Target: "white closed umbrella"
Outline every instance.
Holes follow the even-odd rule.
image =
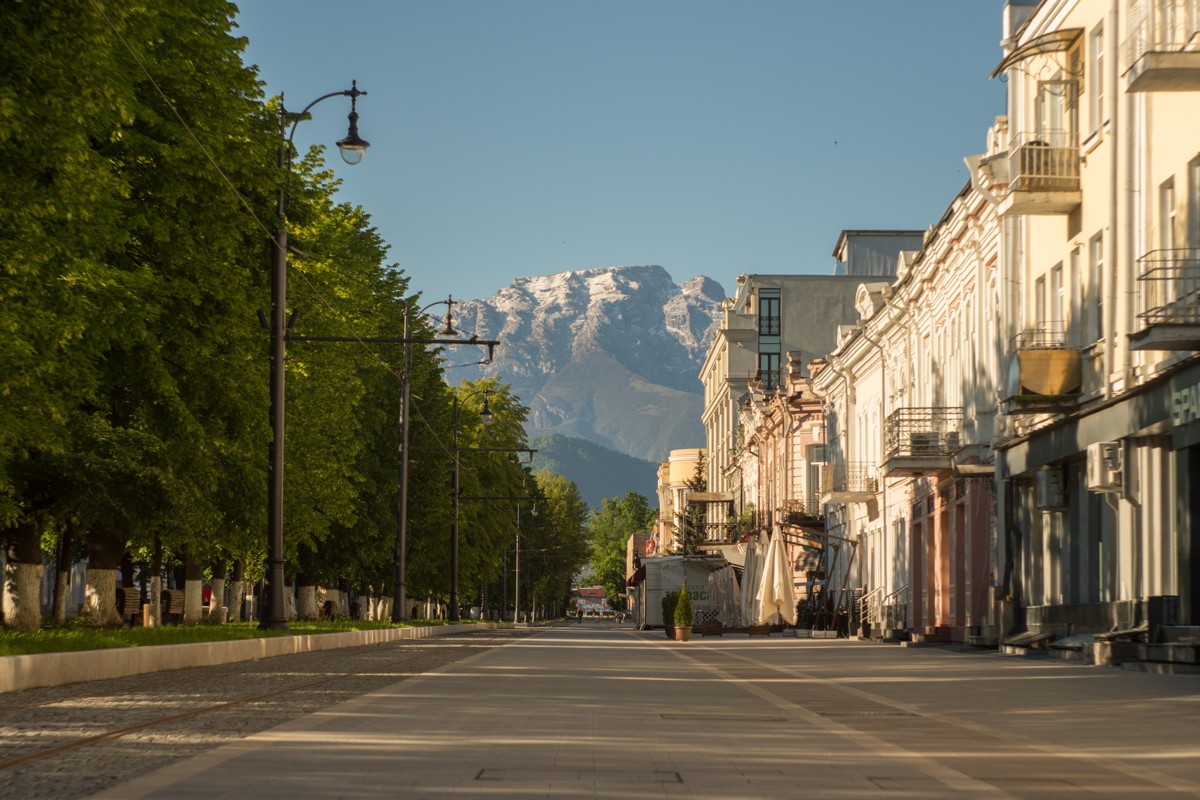
[[[767,547],[767,542],[764,534],[760,532],[756,538],[749,539],[747,544],[746,561],[742,579],[741,594],[741,612],[743,624],[747,626],[756,624],[757,611],[756,604],[756,599],[764,567]]]
[[[764,567],[755,604],[755,609],[759,624],[766,624],[777,614],[789,624],[795,624],[797,618],[795,594],[792,571],[780,529],[776,526],[767,550]]]

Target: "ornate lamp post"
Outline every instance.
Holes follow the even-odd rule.
[[[369,144],[358,134],[356,104],[357,98],[367,93],[357,89],[356,81],[352,81],[352,89],[326,94],[311,102],[297,116],[287,112],[281,95],[277,114],[281,144],[278,157],[279,168],[286,171],[286,178],[277,195],[277,229],[272,241],[270,337],[270,420],[272,435],[269,458],[268,547],[266,580],[267,607],[261,617],[260,628],[285,630],[287,626],[283,597],[284,577],[283,533],[285,397],[285,364],[287,331],[286,314],[286,262],[288,242],[286,216],[286,194],[292,170],[293,140],[297,126],[315,105],[331,97],[346,96],[351,98],[348,135],[336,143],[345,162],[352,165],[360,163]],[[289,132],[287,126],[290,117],[294,119]]]

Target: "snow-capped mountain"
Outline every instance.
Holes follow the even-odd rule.
[[[703,446],[702,389],[697,374],[716,329],[719,305],[725,297],[724,289],[712,279],[698,275],[677,286],[661,266],[640,266],[576,270],[547,276],[519,278],[489,299],[464,301],[456,307],[459,329],[501,342],[491,366],[453,371],[451,379],[495,375],[508,382],[531,410],[528,428],[531,434],[559,433],[585,438],[639,458],[661,462],[669,449]]]

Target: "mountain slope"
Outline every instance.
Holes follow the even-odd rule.
[[[700,275],[677,286],[661,266],[641,266],[579,270],[547,276],[519,278],[489,299],[462,302],[457,309],[461,329],[501,341],[491,366],[464,371],[463,378],[498,374],[530,408],[529,433],[558,433],[580,437],[654,463],[664,460],[669,449],[702,446],[700,365],[717,327],[717,310],[726,293],[718,283]]]
[[[533,459],[532,467],[535,472],[544,468],[562,475],[576,484],[584,501],[593,508],[598,508],[604,498],[620,497],[630,490],[645,496],[652,507],[656,505],[657,464],[631,457],[580,438],[555,434],[530,438],[530,446],[538,450]]]

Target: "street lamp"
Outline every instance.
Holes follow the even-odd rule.
[[[519,619],[520,554],[520,513],[521,507],[518,503],[517,508],[517,517],[515,547],[515,576],[514,599],[514,625],[518,623]],[[535,499],[531,505],[530,512],[532,516],[537,516],[537,505]]]
[[[270,338],[270,421],[272,436],[269,453],[268,548],[266,577],[267,606],[259,624],[262,629],[287,630],[283,594],[284,578],[283,535],[285,398],[286,316],[286,261],[288,242],[286,215],[286,194],[291,175],[294,134],[298,125],[315,105],[331,97],[346,96],[351,98],[348,135],[336,143],[346,163],[354,165],[361,161],[369,144],[358,135],[357,124],[356,99],[367,93],[357,89],[356,81],[352,81],[352,88],[324,95],[311,102],[297,116],[287,112],[281,94],[277,114],[281,143],[277,163],[286,175],[278,193],[276,215],[277,228],[272,242]],[[294,118],[289,133],[287,126],[289,118]]]
[[[399,623],[407,619],[406,571],[409,438],[411,372],[413,360],[409,328],[410,318],[407,305],[405,309],[403,338],[405,343],[404,366],[401,385],[400,456],[400,468],[397,513],[397,538],[396,543],[394,593],[391,617],[392,623]],[[453,337],[458,335],[453,327],[451,315],[454,303],[452,296],[444,301],[436,301],[427,305],[417,313],[419,318],[435,305],[446,304],[448,309],[443,329],[438,332],[445,337]]]
[[[449,620],[459,621],[458,596],[459,554],[459,526],[460,492],[459,480],[460,470],[460,450],[458,445],[459,417],[462,404],[467,400],[479,394],[483,394],[483,407],[479,413],[482,421],[486,424],[491,422],[492,413],[488,404],[488,396],[492,389],[481,389],[460,398],[456,393],[453,406],[453,444],[454,462],[452,480],[453,510],[453,518],[451,530],[451,580]]]

